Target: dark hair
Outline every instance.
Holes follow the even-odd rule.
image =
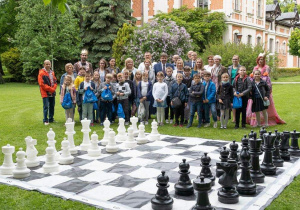
[[[203,75],[206,76],[211,76],[211,72],[205,70]]]
[[[86,76],[88,75],[92,76],[92,72],[90,71],[86,71],[85,77]]]
[[[200,74],[197,73],[193,75],[193,78],[197,77],[201,78]]]
[[[191,71],[191,67],[189,66],[184,66],[184,71]]]

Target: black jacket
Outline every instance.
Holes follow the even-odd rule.
[[[225,85],[221,83],[221,85],[219,85],[217,92],[217,97],[218,101],[219,99],[223,100],[228,99],[232,102],[233,102],[233,86],[229,83],[225,84]]]
[[[266,81],[265,81],[261,79],[260,83],[257,86],[262,96],[262,98],[266,97],[269,98],[270,96],[270,89]],[[256,90],[255,80],[253,80],[252,83],[252,92],[251,94],[253,100],[255,97],[255,92],[257,89]]]
[[[239,77],[240,76],[237,76],[234,81],[233,86],[233,91],[236,92],[243,93],[243,95],[247,97],[248,98],[249,98],[249,94],[252,89],[252,86],[251,81],[249,77],[243,78],[241,81]]]
[[[189,93],[190,101],[193,102],[197,102],[201,101],[202,102],[203,100],[202,95],[203,97],[204,89],[204,85],[200,82],[197,84],[195,84],[191,85],[190,90],[189,88]]]

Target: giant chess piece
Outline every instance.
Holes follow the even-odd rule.
[[[229,159],[231,160],[235,160],[237,163],[239,160],[239,158],[237,153],[239,152],[237,152],[238,148],[238,143],[237,145],[236,141],[234,141],[230,144],[229,148],[230,146],[230,150]]]
[[[142,122],[141,124],[140,122],[139,129],[139,133],[137,138],[136,139],[137,143],[140,144],[144,144],[148,142],[148,140],[146,136],[145,135],[145,127]]]
[[[158,188],[157,192],[153,198],[151,199],[152,207],[153,210],[171,210],[173,206],[173,200],[170,196],[167,189],[169,186],[168,181],[169,183],[169,178],[166,174],[165,176],[165,171],[161,171],[162,174],[157,177],[157,181],[158,183],[156,185]]]
[[[74,158],[71,154],[69,150],[69,142],[65,137],[64,139],[61,143],[62,147],[61,155],[59,160],[59,164],[64,165],[72,164],[74,162]]]
[[[288,150],[290,148],[289,144],[290,132],[286,131],[283,131],[280,135],[281,140],[280,149],[280,154],[281,158],[285,161],[289,161],[290,159],[290,154]]]
[[[262,172],[260,166],[259,156],[263,153],[261,150],[261,145],[262,139],[250,138],[249,141],[250,147],[249,152],[251,156],[251,159],[252,169],[250,169],[250,173],[252,180],[256,183],[264,183],[264,180],[265,176]]]
[[[211,180],[211,183],[213,187],[215,183],[215,176],[213,176],[210,168],[211,167],[210,162],[211,162],[211,158],[207,155],[209,153],[204,153],[204,154],[201,158],[201,162],[200,166],[202,167],[200,174],[197,178],[201,178],[199,177],[204,176],[204,178],[207,178]]]
[[[216,163],[218,164],[220,168],[224,170],[224,174],[219,178],[219,183],[222,187],[218,192],[218,198],[219,202],[226,204],[233,204],[238,203],[239,199],[239,195],[237,191],[236,192],[236,187],[238,183],[237,178],[237,173],[238,165],[234,159],[230,160],[229,159],[227,163]]]
[[[300,134],[300,132],[297,132],[295,129],[292,133],[291,131],[291,144],[290,149],[287,150],[289,151],[291,155],[296,156],[300,156],[300,152],[299,148],[298,141]]]
[[[249,138],[248,140],[247,135],[243,135],[245,136],[241,139],[242,145],[243,148],[245,146],[248,151],[249,149]]]
[[[209,199],[208,193],[211,189],[211,180],[209,179],[207,179],[202,176],[201,175],[200,179],[195,179],[193,182],[194,189],[197,191],[197,198],[196,205],[192,207],[192,209],[190,210],[214,210],[215,208],[211,206]]]
[[[274,146],[274,142],[276,138],[276,135],[271,132],[267,133],[264,134],[264,152],[265,150],[264,156],[263,163],[262,161],[261,168],[262,172],[266,175],[275,175],[276,173],[276,167],[273,163],[272,157],[272,153],[275,149]]]
[[[119,125],[117,131],[118,129],[118,134],[116,136],[116,142],[124,142],[127,138],[125,124],[124,125],[125,121],[123,118],[119,118]]]
[[[220,155],[219,159],[222,160],[218,162],[226,163],[228,161],[229,151],[225,146],[224,146],[222,150],[220,151]],[[216,171],[216,177],[218,178],[225,172],[222,169],[217,166]]]
[[[75,129],[74,131],[75,122],[73,122],[71,118],[68,118],[65,124],[66,128],[65,134],[68,136],[69,146],[69,150],[71,154],[77,154],[78,152],[75,146],[74,141],[74,134],[76,134]]]
[[[60,156],[56,149],[56,147],[55,132],[51,129],[53,128],[50,128],[48,133],[47,134],[48,140],[47,142],[49,147],[53,147],[54,151],[55,159],[57,161],[59,160]]]
[[[55,158],[55,151],[53,147],[47,147],[46,150],[46,156],[45,154],[46,158],[45,163],[43,166],[44,173],[48,173],[57,172],[59,171],[59,167],[58,163]]]
[[[86,118],[82,120],[81,121],[82,127],[81,131],[83,134],[83,140],[80,146],[81,150],[86,151],[87,151],[90,146],[91,142],[90,141],[89,132],[91,131],[90,126],[91,120],[87,120],[87,118]]]
[[[99,148],[98,141],[98,136],[95,131],[94,131],[92,135],[91,136],[91,145],[89,149],[88,150],[88,155],[92,157],[97,157],[101,155],[101,149]]]
[[[277,130],[275,130],[275,136],[276,136],[274,144],[275,150],[273,152],[272,156],[274,165],[277,167],[283,167],[284,160],[281,158],[279,149],[280,147],[280,132],[279,134]]]
[[[175,193],[176,195],[185,196],[189,196],[194,194],[194,191],[193,186],[189,177],[190,172],[189,170],[190,166],[187,162],[186,164],[186,159],[183,159],[183,162],[179,164],[179,172],[178,172],[180,175],[178,182],[176,183],[174,187],[175,189]]]
[[[118,151],[119,149],[118,145],[116,145],[115,138],[115,133],[114,131],[110,131],[109,134],[109,141],[107,145],[106,146],[106,151],[109,153],[114,153]]]
[[[134,137],[137,137],[139,133],[139,131],[137,127],[138,118],[134,116],[130,118],[130,121],[132,124],[133,131]]]
[[[262,127],[261,128],[259,132],[260,136],[260,139],[262,139],[261,150],[264,151],[264,134],[267,133],[267,132],[264,126]]]
[[[30,169],[27,168],[25,161],[25,155],[26,155],[22,148],[19,148],[19,150],[16,154],[17,158],[16,159],[17,164],[15,169],[13,171],[13,177],[18,179],[25,178],[29,176],[30,176]]]
[[[127,139],[124,143],[124,146],[127,148],[133,148],[137,146],[137,142],[135,141],[133,133],[133,129],[131,125],[130,126],[128,129],[128,134]]]
[[[7,145],[2,147],[2,152],[4,155],[4,159],[3,164],[0,168],[1,174],[4,175],[12,175],[14,170],[15,166],[13,162],[12,155],[15,151],[15,147],[10,145],[11,144],[7,144]]]
[[[248,135],[249,139],[252,138],[252,139],[256,139],[257,137],[257,133],[252,130],[251,131]]]
[[[244,141],[243,144],[243,146],[240,155],[240,161],[241,163],[240,168],[242,169],[241,176],[239,182],[237,186],[237,190],[240,195],[252,195],[256,193],[256,185],[253,181],[250,174],[250,170],[252,167],[249,161],[250,161],[250,155],[248,151],[248,142]]]
[[[160,139],[160,134],[158,132],[158,125],[156,121],[155,120],[154,118],[151,124],[151,129],[152,129],[150,134],[148,135],[148,139],[150,142],[155,141],[161,140]]]
[[[37,140],[35,139],[31,139],[33,138],[29,136],[25,138],[26,144],[26,152],[27,160],[26,158],[25,162],[28,168],[29,167],[34,167],[39,166],[40,162],[38,158],[37,157],[38,152],[36,148],[35,149],[35,145],[37,145]]]
[[[108,144],[109,138],[109,132],[111,131],[110,126],[110,122],[107,117],[104,121],[103,126],[104,124],[103,132],[104,130],[104,135],[102,140],[100,142],[102,143],[100,144],[106,146]]]

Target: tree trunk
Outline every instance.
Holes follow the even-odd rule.
[[[4,84],[4,80],[2,76],[3,74],[4,76],[4,72],[2,67],[1,56],[0,58],[0,84]]]

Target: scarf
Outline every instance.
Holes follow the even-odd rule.
[[[216,78],[217,76],[218,78],[219,71],[221,70],[222,64],[219,64],[219,66],[217,68],[215,64],[214,64],[212,72]]]

